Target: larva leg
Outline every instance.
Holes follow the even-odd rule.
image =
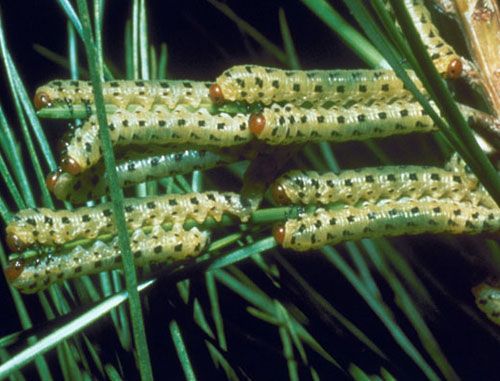
[[[368,70],[294,71],[250,65],[232,67],[217,78],[216,82],[210,89],[210,96],[214,103],[221,103],[225,101],[244,101],[249,103],[260,102],[268,105],[275,102],[286,102],[301,103],[306,101],[315,103],[326,99],[334,104],[359,103],[365,103],[370,100],[407,99],[412,98],[411,93],[404,89],[403,82],[390,70]],[[422,92],[424,88],[413,72],[407,72]]]
[[[103,83],[104,103],[114,105],[120,108],[125,108],[132,105],[137,105],[147,109],[159,105],[172,109],[179,105],[191,106],[196,108],[202,104],[211,104],[208,91],[210,86],[208,82],[163,80],[159,81],[145,81],[139,80],[135,81],[118,80]],[[53,80],[37,89],[34,99],[34,104],[37,110],[60,106],[94,104],[93,90],[90,82],[73,80]]]
[[[427,197],[438,199],[444,198],[456,201],[467,201],[477,205],[483,200],[474,195],[478,188],[485,192],[475,176],[434,167],[409,166],[388,166],[384,167],[368,168],[342,171],[340,174],[326,173],[322,175],[313,171],[291,171],[278,178],[271,187],[272,196],[278,204],[332,204],[338,202],[355,206],[358,202],[367,201],[375,203],[383,199],[397,200],[403,198],[410,198],[416,200]],[[489,207],[491,203],[481,205]]]
[[[174,110],[169,110],[163,107],[157,107],[151,111],[140,109],[133,112],[120,110],[109,116],[108,120],[112,144],[117,145],[164,145],[171,144],[176,145],[188,143],[193,146],[204,147],[225,147],[244,144],[253,139],[248,127],[248,117],[243,114],[237,114],[233,116],[223,113],[212,116],[205,108],[194,112],[180,106]],[[65,155],[60,164],[62,169],[71,174],[75,175],[96,164],[101,158],[101,146],[98,133],[98,125],[95,117],[91,117],[82,127],[76,130],[73,137],[67,146]]]
[[[447,200],[429,200],[425,201],[389,202],[382,204],[369,204],[359,207],[348,206],[339,210],[332,210],[318,209],[312,214],[307,214],[297,219],[288,220],[285,224],[276,226],[273,232],[276,240],[285,248],[300,251],[317,249],[329,244],[334,245],[345,241],[384,236],[394,236],[410,234],[433,233],[471,234],[483,232],[497,232],[500,228],[500,209],[489,209],[481,207],[475,207],[467,203],[459,203]]]
[[[500,290],[498,282],[488,281],[489,282],[484,282],[472,288],[472,292],[475,297],[476,304],[480,310],[484,312],[490,320],[494,322],[495,324],[500,325]]]
[[[11,251],[21,251],[36,244],[43,245],[60,245],[81,238],[93,239],[102,234],[115,234],[115,227],[111,204],[107,203],[91,207],[78,208],[72,211],[66,210],[53,210],[44,208],[36,209],[25,209],[16,214],[6,228],[7,242]],[[124,203],[126,222],[130,231],[147,226],[153,226],[168,223],[182,223],[187,219],[192,219],[200,223],[210,217],[219,222],[224,213],[234,216],[245,222],[250,218],[251,206],[245,199],[234,193],[206,192],[198,193],[155,196],[137,199],[126,199]]]
[[[50,254],[25,263],[20,259],[11,262],[5,272],[7,279],[12,286],[26,293],[33,293],[44,289],[55,282],[114,269],[121,268],[121,259],[118,240],[115,236],[110,242],[96,241],[88,248],[78,246],[67,253],[55,254]],[[198,256],[207,246],[209,236],[207,232],[203,232],[195,228],[185,231],[180,224],[176,224],[171,231],[165,231],[159,226],[155,227],[151,232],[147,233],[139,229],[133,232],[131,236],[131,248],[136,266],[178,261],[191,257]]]
[[[203,150],[185,150],[177,152],[172,152],[164,154],[148,155],[128,153],[126,158],[120,160],[116,168],[120,185],[125,187],[153,179],[157,179],[169,176],[186,174],[196,170],[205,170],[237,161],[239,157],[235,155]],[[102,161],[86,171],[75,176],[62,171],[58,171],[49,175],[46,180],[49,189],[58,199],[69,201],[75,204],[81,204],[87,201],[101,197],[107,193],[107,185],[104,175],[104,167]]]

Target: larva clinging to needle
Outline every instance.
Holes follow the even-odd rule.
[[[265,108],[259,113],[255,113],[250,116],[249,123],[250,131],[260,140],[271,145],[284,145],[298,143],[326,141],[339,142],[369,139],[420,132],[429,132],[437,129],[433,121],[418,102],[396,101],[390,104],[376,103],[365,105],[356,104],[347,109],[339,107],[309,109],[291,104],[287,104],[283,106],[276,104]],[[465,116],[473,122],[478,121],[480,126],[486,122],[499,125],[498,121],[488,115],[461,104],[460,109]],[[431,103],[438,115],[439,111],[431,101]]]
[[[441,36],[437,27],[433,24],[430,12],[426,7],[423,0],[405,0],[404,3],[413,22],[436,68],[441,75],[447,78],[454,79],[459,78],[462,73],[464,64],[463,59],[455,52],[454,48],[447,43]],[[385,1],[387,7],[392,12],[388,1]]]
[[[33,293],[41,290],[56,282],[109,270],[121,268],[121,258],[117,236],[109,242],[95,241],[88,247],[78,246],[65,253],[56,253],[44,255],[35,258],[28,262],[21,258],[13,259],[5,270],[6,278],[12,286],[25,293]],[[203,232],[194,227],[187,231],[182,228],[182,224],[175,224],[171,231],[165,231],[161,226],[156,226],[149,233],[137,228],[130,237],[131,248],[136,266],[141,266],[176,261],[199,255],[207,246],[209,236],[207,232]]]
[[[367,203],[361,206],[348,206],[335,210],[317,209],[313,214],[305,214],[296,219],[291,219],[282,224],[275,226],[273,233],[277,242],[285,248],[297,251],[304,251],[321,248],[326,245],[333,245],[346,241],[385,236],[412,235],[424,233],[476,234],[483,232],[498,232],[500,228],[500,211],[498,207],[493,209],[475,206],[469,203],[461,203],[449,200],[434,200],[429,199],[420,201],[409,200],[405,202],[391,201],[378,204]]]
[[[248,116],[241,114],[231,115],[224,113],[212,115],[205,109],[190,111],[183,107],[178,107],[172,111],[159,106],[151,110],[138,109],[134,111],[119,110],[108,116],[108,126],[112,142],[115,146],[132,145],[179,145],[189,143],[190,147],[226,147],[248,143],[253,137],[248,128]],[[65,150],[65,154],[61,161],[60,165],[63,170],[74,175],[84,171],[98,162],[102,156],[97,120],[95,116],[91,116],[82,127],[76,129]]]
[[[314,103],[328,101],[334,104],[341,105],[348,103],[364,103],[375,100],[406,99],[412,99],[411,93],[404,89],[404,84],[392,70],[313,70],[309,71],[295,70],[285,70],[260,66],[244,65],[230,68],[217,78],[215,83],[210,89],[210,97],[214,103],[221,103],[225,101],[244,101],[249,103],[260,102],[266,105],[276,102],[285,102],[302,103],[306,101]],[[407,72],[415,83],[422,92],[423,87],[413,72]]]
[[[84,207],[72,210],[55,210],[44,208],[22,210],[16,214],[6,227],[7,243],[12,251],[20,251],[35,245],[59,245],[82,238],[92,239],[104,234],[115,234],[115,227],[111,203],[106,203],[91,207]],[[237,194],[228,192],[206,192],[198,193],[166,195],[124,200],[124,209],[127,226],[129,230],[168,223],[184,223],[186,219],[192,219],[200,223],[211,217],[216,221],[220,221],[224,213],[234,216],[245,222],[249,219],[252,207],[248,201]]]
[[[435,167],[415,166],[386,166],[342,171],[338,174],[332,173],[319,174],[313,171],[306,171],[292,170],[279,177],[271,186],[271,192],[274,200],[279,204],[330,204],[338,202],[353,205],[359,202],[368,201],[375,203],[382,199],[398,200],[404,197],[416,200],[426,197],[438,199],[444,198],[456,201],[466,201],[476,205],[488,207],[496,207],[495,203],[491,198],[475,176]]]
[[[116,169],[120,186],[125,187],[145,181],[176,175],[189,173],[195,170],[205,170],[237,161],[239,156],[227,153],[204,150],[183,150],[162,154],[147,154],[127,152],[126,157],[121,159],[117,165]],[[58,199],[68,201],[75,204],[81,204],[87,201],[97,199],[107,193],[108,188],[104,173],[104,166],[102,161],[86,171],[77,175],[73,175],[59,170],[48,175],[46,182],[49,189]]]
[[[122,108],[132,105],[137,105],[147,110],[156,105],[161,105],[167,108],[172,109],[179,105],[191,106],[195,108],[203,104],[211,104],[208,91],[211,83],[203,82],[175,80],[160,80],[150,81],[138,80],[134,81],[126,80],[115,80],[103,83],[103,94],[105,103]],[[37,89],[34,99],[34,106],[38,109],[60,106],[69,107],[80,104],[89,105],[94,103],[94,97],[91,82],[78,80],[53,80]]]

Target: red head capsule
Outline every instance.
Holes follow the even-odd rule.
[[[62,169],[56,169],[58,170],[52,172],[48,174],[45,180],[46,185],[50,192],[53,192],[56,185],[59,177],[62,171],[60,170]]]
[[[282,245],[284,241],[285,235],[285,229],[284,225],[275,225],[273,228],[273,229],[272,233],[275,239],[278,243],[278,244]]]
[[[449,64],[447,68],[447,78],[452,79],[456,79],[460,77],[462,73],[463,67],[461,60],[457,58],[457,59],[452,60]]]
[[[52,102],[48,94],[44,92],[37,92],[34,97],[34,100],[33,100],[36,111],[46,107],[50,107],[52,106]]]
[[[67,156],[63,158],[62,158],[60,162],[60,166],[63,171],[68,173],[72,175],[76,175],[80,173],[82,171],[80,165],[72,158]]]
[[[26,247],[22,241],[17,235],[13,234],[7,234],[6,241],[7,245],[12,252],[19,252],[25,249]]]
[[[271,187],[271,194],[274,201],[279,205],[287,205],[291,204],[291,201],[287,195],[282,185],[281,184],[274,183]]]
[[[218,84],[215,83],[210,86],[209,91],[209,96],[212,101],[216,104],[220,104],[224,102],[224,96],[222,92],[222,90]]]
[[[17,260],[10,261],[7,268],[4,269],[5,278],[6,278],[9,283],[11,283],[17,279],[20,276],[24,269],[24,262],[20,259],[15,259]]]
[[[250,116],[249,122],[249,126],[250,130],[253,134],[258,135],[262,132],[265,127],[266,123],[266,119],[262,113],[255,113]]]

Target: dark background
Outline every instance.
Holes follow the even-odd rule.
[[[168,72],[170,78],[179,79],[211,80],[232,65],[245,63],[278,66],[278,62],[238,29],[236,25],[204,0],[166,1],[151,1],[147,3],[150,43],[157,45],[166,41],[168,48]],[[497,343],[462,314],[455,302],[471,304],[470,286],[484,275],[480,270],[469,270],[474,258],[463,258],[462,245],[475,247],[470,239],[461,240],[458,246],[445,241],[423,236],[415,239],[396,241],[415,263],[429,270],[445,284],[452,299],[448,298],[428,284],[439,306],[439,317],[430,323],[451,362],[465,379],[493,379],[498,368],[493,364]],[[40,85],[52,79],[69,77],[66,70],[43,57],[32,48],[36,43],[61,55],[67,55],[66,18],[55,0],[7,1],[0,4],[8,46],[22,78],[31,94]],[[282,46],[278,20],[278,9],[284,8],[302,66],[307,69],[366,67],[322,22],[298,1],[257,0],[247,1],[226,1],[234,11],[277,45]],[[301,273],[323,295],[334,298],[330,301],[356,323],[391,356],[392,364],[382,364],[403,379],[421,378],[418,370],[393,342],[385,328],[339,273],[331,270],[324,272],[325,264],[318,255],[289,257]],[[286,364],[280,356],[281,346],[274,327],[259,323],[245,311],[246,304],[221,286],[220,290],[233,360],[245,370],[251,378],[264,379],[273,375],[279,379],[286,378]],[[208,374],[217,377],[207,357],[198,329],[190,321],[190,310],[176,299],[172,284],[167,284],[152,293],[146,319],[155,372],[159,375],[169,374],[172,379],[182,377],[181,369],[174,366],[176,357],[165,325],[172,314],[180,321],[185,321],[184,330],[192,333],[187,344],[199,375]],[[380,362],[365,352],[360,345],[339,329],[328,324],[293,290],[275,290],[271,282],[249,265],[242,265],[243,269],[270,294],[299,305],[309,314],[311,333],[322,340],[321,344],[342,362],[356,361],[357,365],[372,373],[378,373]],[[125,21],[131,14],[131,2],[114,0],[106,3],[103,35],[105,55],[117,78],[124,78],[124,37]],[[389,140],[386,151],[398,162],[416,162],[422,153],[418,149],[412,150],[412,144],[427,143],[425,136],[412,139]],[[19,329],[18,320],[5,285],[1,278],[0,337]],[[340,163],[353,167],[374,164],[373,158],[358,143],[339,146]],[[104,348],[119,345],[109,323],[104,320],[86,332]],[[15,130],[17,124],[3,68],[0,72],[0,102]],[[309,354],[313,363],[327,375],[343,376],[316,356]],[[121,353],[122,361],[129,360],[131,365],[124,367],[132,379],[137,378],[131,354]],[[336,9],[355,25],[341,1],[331,1]],[[36,296],[25,298],[35,315],[40,312],[36,304]],[[203,298],[203,280],[201,276],[192,280]],[[405,326],[401,318],[400,322],[415,343],[418,339],[409,326]],[[112,350],[100,354],[111,362],[115,361]],[[392,301],[391,290],[382,288],[388,301]],[[80,64],[85,65],[82,46],[80,45]],[[37,329],[44,328],[45,323],[36,321]],[[56,136],[60,131],[52,129],[50,133]]]

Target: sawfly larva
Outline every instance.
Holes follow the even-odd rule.
[[[119,247],[118,238],[114,237],[110,242],[96,241],[92,243],[90,247],[77,246],[66,253],[52,253],[36,257],[29,261],[20,258],[11,260],[8,267],[4,270],[6,278],[11,285],[25,293],[33,293],[44,289],[50,285],[64,280],[97,273],[122,267],[122,259]],[[182,260],[191,257],[198,256],[207,246],[209,239],[208,233],[200,231],[195,227],[187,231],[182,228],[182,224],[175,224],[169,232],[158,226],[154,227],[151,232],[145,232],[140,229],[135,230],[130,237],[130,243],[135,265],[139,267],[142,266]]]
[[[320,174],[313,171],[292,170],[279,177],[271,186],[271,193],[275,202],[279,204],[330,204],[338,202],[353,205],[361,201],[368,201],[375,203],[382,199],[397,200],[403,198],[410,198],[415,200],[427,197],[438,199],[444,198],[456,201],[465,201],[486,207],[496,207],[495,203],[478,181],[472,174],[433,167],[419,166],[385,166],[341,171],[340,174],[330,173]]]
[[[500,290],[498,282],[492,281],[488,281],[480,284],[472,288],[472,292],[475,297],[476,304],[480,310],[484,312],[489,319],[496,324],[500,326]]]
[[[154,179],[190,173],[194,170],[205,170],[237,161],[239,156],[227,153],[204,150],[184,150],[182,151],[152,155],[139,153],[127,152],[126,156],[117,163],[116,170],[120,186],[124,187]],[[69,201],[75,204],[81,204],[91,200],[95,200],[109,192],[104,173],[104,165],[101,160],[97,165],[77,175],[73,175],[59,170],[48,175],[46,182],[49,189],[59,200]]]
[[[197,107],[201,104],[210,104],[209,91],[210,83],[204,82],[176,80],[157,80],[153,81],[137,80],[133,81],[125,80],[116,80],[103,83],[103,90],[104,102],[122,108],[132,105],[138,105],[148,110],[155,105],[160,105],[172,109],[179,105]],[[93,88],[90,81],[70,80],[53,80],[37,89],[34,99],[34,105],[37,110],[59,106],[69,107],[80,104],[89,105],[94,103]]]
[[[189,143],[190,147],[225,147],[244,144],[250,141],[253,137],[248,128],[248,116],[243,114],[237,114],[233,116],[224,113],[212,115],[206,110],[189,111],[184,106],[171,110],[159,106],[151,110],[138,109],[134,111],[119,110],[108,116],[108,126],[112,142],[114,146],[133,145],[177,145]],[[101,142],[99,137],[97,120],[95,116],[91,116],[81,127],[76,129],[65,149],[65,154],[60,163],[61,168],[66,172],[75,175],[96,164],[102,156]]]
[[[375,204],[367,203],[359,207],[349,206],[336,210],[317,209],[314,213],[304,215],[296,219],[291,219],[280,225],[274,227],[273,234],[277,242],[285,248],[297,251],[305,251],[313,249],[317,249],[329,244],[333,245],[346,241],[385,236],[414,235],[424,233],[474,234],[484,232],[497,232],[500,228],[500,208],[485,208],[466,203],[461,203],[449,200],[410,200],[405,202],[389,201],[385,203]]]
[[[411,99],[413,95],[404,88],[403,83],[392,70],[313,70],[309,71],[293,70],[285,70],[259,66],[246,65],[242,66],[235,66],[225,71],[210,88],[210,97],[214,103],[219,104],[225,101],[245,101],[249,103],[260,102],[268,105],[275,102],[309,102],[328,101],[334,104],[340,105],[348,103],[365,103],[370,100]],[[408,75],[422,92],[424,88],[414,73],[409,71]]]
[[[390,104],[376,103],[369,105],[363,105],[357,104],[347,109],[340,107],[310,109],[290,104],[284,106],[276,105],[264,108],[261,113],[255,113],[250,116],[249,123],[250,130],[260,140],[271,145],[288,145],[286,144],[325,141],[342,142],[407,134],[417,132],[429,132],[437,129],[431,117],[427,115],[421,105],[417,102],[396,101]],[[498,121],[488,115],[463,105],[459,105],[462,112],[471,122],[478,122],[478,128],[485,128],[484,124],[491,124],[498,125]],[[439,110],[431,103],[438,114]]]
[[[22,210],[13,216],[6,228],[8,247],[16,253],[34,245],[60,245],[81,238],[93,239],[102,234],[114,234],[116,229],[114,222],[111,202],[91,207],[84,207],[72,210],[54,210],[46,208],[28,209]],[[184,223],[186,219],[192,219],[199,223],[203,222],[207,217],[212,217],[215,221],[220,221],[224,213],[234,216],[245,222],[249,219],[252,207],[247,200],[234,193],[226,192],[203,192],[205,193],[174,194],[124,200],[124,209],[127,226],[130,231],[147,226],[153,226],[168,223]]]
[[[443,76],[450,79],[455,79],[460,77],[463,71],[463,59],[455,52],[454,48],[447,43],[440,35],[439,31],[432,21],[431,15],[429,11],[425,6],[423,0],[405,0],[404,3],[412,20],[415,27],[419,33],[422,40],[438,72]],[[387,0],[386,5],[390,12],[393,13]]]

